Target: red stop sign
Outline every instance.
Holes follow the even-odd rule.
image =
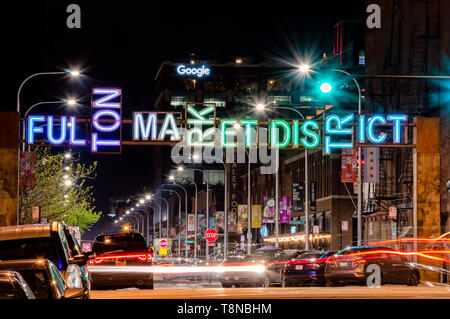
[[[208,229],[205,233],[205,237],[208,242],[215,242],[218,238],[218,234],[216,230],[214,229]]]
[[[166,240],[161,240],[160,243],[160,247],[162,248],[166,248],[168,244]]]

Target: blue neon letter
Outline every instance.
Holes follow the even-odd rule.
[[[30,144],[34,144],[34,133],[42,133],[43,131],[43,127],[34,127],[34,122],[44,122],[45,120],[45,116],[34,115],[32,116],[28,116],[28,130],[27,143]]]
[[[407,119],[407,115],[388,115],[387,119],[388,119],[389,122],[390,120],[394,121],[394,137],[393,142],[396,143],[400,143],[401,141],[401,136],[400,121],[406,121]]]
[[[369,119],[367,128],[368,138],[372,143],[374,143],[378,144],[383,142],[386,138],[386,134],[382,132],[377,138],[374,134],[373,127],[373,126],[375,122],[379,122],[385,125],[386,121],[385,116],[381,115],[374,115]]]

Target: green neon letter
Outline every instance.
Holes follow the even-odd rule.
[[[228,125],[233,125],[237,123],[236,120],[230,119],[226,119],[221,121],[221,142],[223,147],[236,147],[236,143],[233,142],[227,143],[226,140],[227,135],[236,135],[236,132],[233,130],[227,130],[226,127]]]
[[[272,147],[284,148],[288,145],[291,138],[291,131],[290,127],[286,121],[282,120],[272,120],[271,123],[271,143]],[[283,142],[279,142],[278,126],[284,127],[285,133]]]
[[[242,120],[241,121],[241,125],[245,126],[245,130],[246,138],[245,145],[250,148],[252,145],[252,131],[251,126],[256,126],[258,123],[258,121],[254,119],[244,119]]]
[[[293,120],[293,144],[294,146],[298,146],[299,142],[299,123],[296,119],[294,122]]]
[[[312,120],[308,120],[303,123],[303,124],[301,128],[303,133],[305,136],[305,138],[302,138],[302,143],[305,147],[309,148],[313,148],[317,146],[319,143],[319,137],[318,133],[315,132],[308,129],[309,125],[310,126],[314,129],[318,129],[318,124],[316,121]],[[314,140],[311,143],[307,141],[307,137],[310,137]]]

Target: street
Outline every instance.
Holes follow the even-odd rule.
[[[446,286],[435,287],[423,286],[414,287],[404,286],[383,286],[378,288],[358,287],[354,286],[344,287],[304,287],[286,288],[280,289],[279,287],[263,288],[219,288],[215,285],[211,288],[202,288],[194,289],[186,287],[179,288],[170,284],[159,284],[155,283],[155,290],[139,290],[135,289],[115,290],[96,290],[91,292],[93,299],[318,299],[316,298],[325,299],[450,299],[450,287]]]

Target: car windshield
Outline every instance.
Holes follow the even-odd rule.
[[[0,260],[36,259],[50,259],[60,269],[62,269],[64,261],[60,257],[54,240],[49,237],[41,237],[39,238],[29,238],[12,240],[0,241]]]
[[[20,298],[20,294],[16,289],[9,279],[5,278],[0,278],[0,299],[18,299]]]
[[[18,271],[22,276],[27,283],[37,299],[50,299],[52,298],[50,289],[48,283],[50,282],[46,273],[43,269],[23,269]]]
[[[145,239],[143,238],[141,234],[115,234],[113,235],[102,235],[97,237],[92,249],[97,255],[108,253],[121,253],[142,252],[146,251],[147,247]]]

